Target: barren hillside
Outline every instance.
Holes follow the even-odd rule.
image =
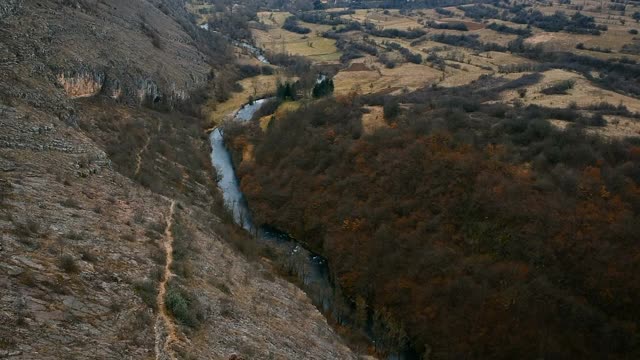
[[[200,32],[187,16],[182,1],[102,0],[20,0],[0,3],[0,232],[0,358],[49,359],[72,358],[201,358],[228,359],[234,354],[247,358],[325,359],[354,357],[302,291],[278,277],[259,258],[239,254],[238,248],[249,246],[245,235],[229,222],[222,209],[208,158],[208,147],[199,116],[169,110],[189,106],[193,92],[208,85],[210,79],[222,76],[229,60],[220,41]]]

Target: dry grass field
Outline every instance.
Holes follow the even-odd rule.
[[[385,14],[383,10],[375,9],[358,9],[355,14],[349,15],[343,15],[342,18],[357,21],[361,23],[370,22],[384,29],[395,29],[406,30],[410,28],[422,28],[422,26],[416,19],[399,14],[397,10],[388,10],[388,14]]]
[[[614,139],[615,138],[636,137],[640,137],[640,123],[636,119],[632,119],[616,116],[604,116],[608,123],[605,127],[587,127],[586,130],[588,133],[597,134],[606,138]],[[571,125],[571,123],[563,120],[551,120],[550,123],[557,128],[563,129]]]
[[[334,62],[338,60],[341,54],[335,46],[335,40],[325,38],[321,36],[322,32],[329,30],[330,26],[299,22],[301,26],[307,27],[313,30],[308,34],[299,34],[282,29],[281,27],[287,17],[292,15],[286,12],[260,12],[258,15],[260,22],[264,24],[268,27],[267,31],[256,29],[252,30],[257,46],[265,50],[280,53],[284,52],[290,54],[305,56],[315,62]]]
[[[230,116],[239,108],[244,104],[248,102],[250,97],[259,98],[275,92],[278,77],[275,75],[262,75],[241,80],[240,83],[243,89],[241,92],[233,93],[230,99],[223,103],[215,104],[213,101],[204,106],[204,110],[212,126],[220,123]]]
[[[189,1],[185,3],[186,9],[196,17],[197,24],[202,24],[206,23],[209,17],[209,14],[204,14],[200,12],[203,8],[209,11],[214,8],[212,4],[205,3],[204,1]]]
[[[502,94],[505,102],[512,103],[518,98],[526,104],[533,104],[551,107],[560,108],[567,107],[574,102],[578,107],[582,107],[602,102],[606,102],[614,105],[623,104],[632,112],[640,112],[640,99],[627,96],[608,90],[602,89],[596,86],[579,74],[563,70],[556,69],[543,72],[544,78],[537,84],[526,87],[528,93],[521,99],[515,90],[507,91]],[[543,89],[564,80],[574,80],[575,84],[572,89],[568,90],[566,95],[546,95],[539,92]],[[523,74],[510,74],[509,78],[517,78]]]
[[[532,63],[528,59],[506,52],[491,51],[487,52],[430,41],[429,37],[436,34],[477,35],[479,41],[505,46],[517,39],[516,35],[498,32],[485,27],[492,22],[522,29],[524,25],[497,19],[476,20],[465,16],[463,11],[455,7],[447,7],[454,15],[441,15],[433,9],[414,10],[401,14],[398,10],[357,9],[354,14],[342,15],[347,20],[373,23],[381,29],[400,29],[424,28],[427,34],[421,41],[373,36],[356,30],[341,35],[345,38],[359,43],[366,39],[377,42],[379,52],[396,61],[397,65],[389,70],[377,56],[368,55],[345,64],[334,77],[335,95],[343,95],[356,92],[361,94],[374,92],[395,93],[413,90],[433,84],[446,87],[464,86],[484,75],[492,75],[514,80],[526,73],[499,74],[500,66]],[[640,56],[620,52],[623,46],[640,40],[628,30],[640,27],[631,17],[634,10],[630,4],[625,16],[613,11],[594,11],[601,3],[586,0],[582,13],[594,17],[597,23],[609,26],[600,36],[559,32],[547,32],[535,27],[530,28],[533,34],[525,40],[530,44],[540,44],[548,51],[571,51],[577,54],[604,59],[625,57],[640,61]],[[554,107],[567,107],[570,103],[585,106],[595,102],[622,103],[632,111],[640,112],[640,100],[598,87],[579,74],[561,70],[551,70],[543,73],[543,79],[537,84],[526,87],[526,96],[521,97],[517,90],[502,92],[502,101],[512,104],[516,102]],[[322,37],[323,32],[331,30],[331,26],[298,21],[300,25],[312,29],[311,33],[304,35],[281,29],[290,12],[259,12],[258,21],[265,25],[265,29],[252,29],[257,47],[278,53],[283,52],[307,57],[315,63],[337,63],[342,53],[335,47],[335,40]],[[244,90],[210,112],[211,122],[218,122],[248,100],[249,96],[271,93],[275,86],[275,77],[263,77],[242,80]],[[407,63],[398,51],[387,51],[382,42],[394,42],[423,57],[423,64]],[[564,95],[544,95],[539,91],[557,82],[570,79],[575,80],[575,86]],[[369,132],[385,123],[379,108],[370,108],[363,118],[365,131]],[[464,23],[470,31],[444,30],[424,27],[429,20],[444,23]],[[617,128],[606,127],[606,131],[616,134],[636,130],[627,119],[616,119]],[[564,5],[534,7],[547,15],[563,10],[569,17],[576,12]],[[286,102],[273,114],[277,118],[299,106],[299,102]],[[242,63],[259,65],[254,58],[238,49],[237,54]],[[444,68],[437,68],[427,58],[434,54],[444,61]],[[261,119],[261,125],[265,130],[273,116]],[[596,47],[610,49],[610,53],[588,50]],[[195,11],[208,5],[190,5]],[[577,43],[583,43],[586,49],[576,49]]]
[[[365,109],[369,112],[362,115],[362,122],[364,133],[368,135],[373,133],[378,129],[385,128],[388,126],[384,119],[383,108],[382,106],[366,106]]]
[[[302,105],[302,101],[285,101],[278,107],[274,114],[264,116],[259,119],[260,127],[265,132],[271,121],[276,120],[283,117],[288,113],[296,110]]]
[[[383,91],[392,91],[405,89],[412,90],[423,87],[440,79],[442,73],[438,70],[429,67],[424,65],[410,64],[403,64],[391,69],[387,69],[381,63],[375,62],[370,57],[366,69],[358,68],[356,72],[348,70],[339,72],[334,79],[336,94],[347,94],[352,92],[363,93],[371,93]]]

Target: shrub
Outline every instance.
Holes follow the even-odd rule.
[[[68,198],[59,203],[63,206],[69,208],[80,209],[80,205],[79,205],[78,201],[73,198]]]
[[[573,88],[575,84],[575,80],[571,79],[567,80],[564,80],[550,86],[546,88],[541,90],[541,94],[542,93],[546,95],[563,95],[567,93],[567,91]]]
[[[143,34],[147,36],[151,41],[152,44],[155,48],[162,49],[163,45],[159,34],[158,31],[152,28],[142,19],[142,21],[140,24],[140,28]]]
[[[204,319],[204,311],[200,302],[194,297],[183,289],[179,288],[176,286],[171,286],[167,292],[165,303],[168,311],[182,324],[194,328],[198,326]]]
[[[83,235],[82,233],[71,230],[65,234],[65,237],[71,240],[81,240],[83,239]]]
[[[34,237],[38,235],[40,231],[40,227],[39,223],[32,219],[27,219],[26,222],[16,224],[15,232],[17,236],[23,238],[30,237]]]
[[[155,310],[157,306],[156,300],[157,292],[157,285],[154,281],[147,279],[143,280],[137,281],[133,284],[135,293],[141,298],[141,300],[151,308]]]
[[[121,239],[126,241],[131,242],[135,241],[135,238],[133,234],[131,233],[128,233],[120,235]]]
[[[82,250],[81,253],[81,259],[84,261],[91,262],[89,263],[94,263],[98,260],[95,254],[94,254],[88,250]]]
[[[455,23],[449,23],[445,22],[441,23],[433,22],[429,22],[428,21],[427,26],[436,29],[455,30],[462,31],[468,31],[468,27],[463,23],[459,22]]]
[[[74,256],[68,255],[70,254],[66,254],[61,256],[58,260],[59,264],[58,264],[61,269],[68,273],[75,273],[79,271],[79,268],[76,263],[73,257]]]
[[[435,10],[438,14],[446,16],[452,16],[453,14],[453,12],[445,9],[443,8],[436,8]]]
[[[295,17],[293,16],[289,16],[285,21],[282,27],[283,29],[300,34],[307,34],[311,32],[311,29],[299,25]]]
[[[400,108],[399,104],[396,99],[388,98],[390,99],[386,99],[383,108],[384,118],[387,120],[391,120],[395,118],[399,113]]]
[[[527,36],[531,35],[531,30],[526,28],[518,28],[510,27],[506,25],[502,24],[498,24],[494,22],[486,27],[497,32],[499,32],[507,34],[512,34],[522,36]]]

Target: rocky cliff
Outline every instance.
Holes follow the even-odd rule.
[[[0,20],[12,15],[19,10],[20,6],[21,6],[22,0],[6,0],[1,3],[0,4]]]

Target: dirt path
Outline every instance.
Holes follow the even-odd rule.
[[[156,360],[174,359],[176,358],[171,347],[171,343],[177,340],[175,325],[166,310],[165,303],[167,284],[171,276],[171,267],[173,259],[173,237],[171,229],[173,224],[173,220],[175,209],[175,201],[172,199],[169,213],[166,219],[165,238],[165,243],[166,263],[164,268],[162,280],[159,285],[157,299],[157,305],[158,313],[154,329],[155,331],[155,346]]]
[[[150,138],[151,137],[147,136],[147,139],[144,145],[138,152],[136,155],[136,169],[134,175],[135,177],[139,174],[141,167],[142,159],[142,155],[147,149],[150,143]]]
[[[147,150],[150,144],[151,137],[148,135],[145,143],[141,149],[140,149],[136,155],[136,169],[134,173],[134,177],[138,175],[141,169],[142,158],[142,154]],[[157,128],[156,133],[159,133],[161,129],[162,122],[158,120],[158,124]]]

